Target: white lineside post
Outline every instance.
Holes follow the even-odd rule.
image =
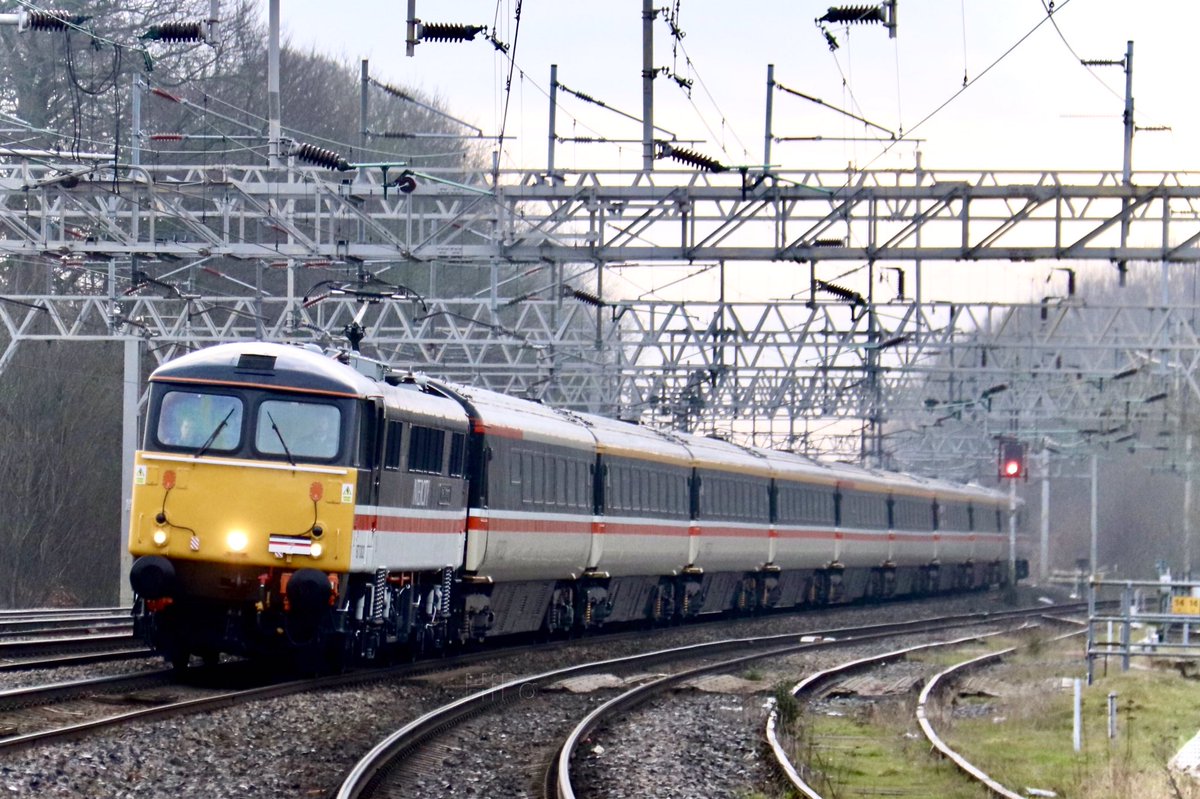
[[[131,488],[133,484],[134,457],[137,447],[140,388],[141,380],[140,367],[142,339],[130,336],[123,341],[124,355],[122,396],[121,475],[120,497],[121,507],[121,533],[119,547],[118,603],[122,606],[130,606],[133,601],[132,589],[127,579],[132,563],[128,545],[131,526]]]
[[[1039,554],[1039,581],[1045,583],[1049,576],[1049,512],[1050,500],[1049,467],[1050,454],[1048,449],[1043,449],[1041,455],[1041,504]]]
[[[1082,686],[1080,678],[1075,678],[1073,685],[1074,690],[1073,709],[1073,748],[1075,752],[1080,752],[1082,748]]]

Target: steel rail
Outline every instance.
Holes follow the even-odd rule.
[[[828,684],[858,672],[904,660],[911,654],[931,649],[953,647],[1012,632],[1007,630],[990,633],[916,645],[851,661],[813,673],[793,686],[790,692],[794,697],[817,692]],[[773,708],[769,714],[765,727],[766,738],[776,760],[776,765],[796,790],[809,799],[823,799],[822,795],[804,779],[787,754],[778,736],[778,708]]]
[[[51,635],[72,636],[83,636],[101,631],[110,632],[126,632],[132,635],[133,623],[129,618],[113,618],[45,620],[39,621],[0,621],[0,638],[7,638]]]
[[[1008,634],[1014,631],[1001,632],[918,645],[851,661],[811,674],[793,686],[790,693],[795,697],[818,692],[830,683],[855,673],[905,659],[911,654],[929,649],[950,648],[997,635]],[[809,799],[823,799],[823,795],[807,782],[791,760],[779,739],[778,732],[778,709],[772,709],[765,725],[766,740],[774,755],[777,767],[797,792]],[[987,662],[1017,649],[1013,647],[997,653],[989,653],[974,660]],[[923,706],[919,705],[916,712],[921,727],[926,730]],[[1046,620],[1058,623],[1078,623],[1073,621],[1042,614]],[[992,786],[969,769],[964,769],[971,777],[980,781],[992,791]],[[1053,640],[1079,635],[1083,631],[1076,631]],[[930,738],[931,743],[941,751],[941,747]],[[932,731],[930,726],[926,733],[927,739]],[[954,671],[950,669],[941,674]]]
[[[790,655],[802,651],[830,648],[878,640],[894,636],[896,631],[881,631],[831,640],[818,640],[750,654],[676,673],[638,686],[612,699],[597,708],[575,727],[565,741],[552,767],[555,773],[551,796],[557,799],[576,799],[570,775],[570,762],[578,743],[607,719],[637,706],[669,688],[687,680],[713,673],[725,672],[754,661],[772,657]],[[928,620],[922,625],[906,631],[910,634],[939,630],[960,626],[994,623],[1010,618],[1019,619],[1036,612],[1040,613],[1042,609],[1028,609],[1021,611],[978,615],[964,619],[956,617]]]
[[[66,617],[82,617],[89,618],[96,617],[119,616],[128,617],[131,612],[131,608],[127,606],[113,606],[109,607],[85,608],[36,608],[0,609],[0,622],[21,619],[48,619]]]
[[[489,710],[501,708],[542,685],[566,678],[608,669],[635,666],[644,666],[654,662],[688,657],[711,656],[732,649],[743,649],[748,646],[764,647],[800,638],[840,636],[869,629],[877,637],[917,631],[935,621],[944,624],[976,624],[1003,618],[1007,614],[963,614],[935,619],[920,619],[903,622],[733,639],[691,645],[581,664],[521,677],[459,699],[426,713],[378,743],[349,771],[334,796],[338,799],[359,799],[368,795],[390,768],[440,733]],[[795,651],[816,646],[843,643],[805,640],[784,646],[782,650]],[[778,648],[758,654],[760,658],[777,654]]]
[[[0,711],[4,711],[39,704],[49,704],[65,700],[100,689],[107,689],[150,682],[154,683],[172,680],[176,676],[173,668],[140,671],[128,674],[97,677],[40,685],[0,690]]]
[[[57,652],[70,653],[81,653],[92,652],[103,649],[111,650],[116,646],[124,644],[131,648],[145,648],[143,643],[137,639],[129,632],[122,633],[98,633],[90,635],[66,637],[40,638],[32,640],[0,641],[0,659],[39,657]]]
[[[366,669],[343,674],[293,680],[240,690],[219,692],[213,695],[154,706],[48,730],[0,739],[0,751],[11,750],[54,741],[73,740],[109,727],[141,720],[153,720],[220,709],[241,703],[279,697],[301,692],[345,687],[457,668],[533,649],[531,645],[510,647],[440,659],[408,663],[382,669]],[[19,702],[21,690],[33,695],[39,690],[48,690],[66,695],[76,687],[68,683],[61,687],[53,686],[17,690],[14,694]],[[79,655],[72,662],[88,662],[97,656]],[[636,635],[617,634],[605,640],[619,640]],[[565,641],[552,644],[552,648],[567,646],[572,642]],[[157,672],[141,672],[141,678],[148,679]],[[120,679],[135,680],[140,675],[129,675]],[[44,661],[49,665],[58,665],[61,661]],[[539,651],[545,651],[545,645],[538,645]],[[0,694],[0,708],[4,695]],[[111,660],[117,653],[110,653]]]
[[[938,689],[965,673],[999,660],[1017,650],[1017,646],[1006,649],[972,658],[949,667],[930,678],[919,695],[916,716],[919,725],[932,746],[958,768],[985,787],[993,794],[1008,799],[1024,799],[1024,795],[1010,790],[973,764],[942,740],[933,727],[928,717],[927,707],[930,699]],[[1055,641],[1082,635],[1081,630],[1058,637]]]
[[[121,649],[55,656],[27,658],[0,663],[0,672],[25,671],[40,669],[53,669],[65,667],[143,658],[154,658],[158,655],[151,650],[144,648]]]

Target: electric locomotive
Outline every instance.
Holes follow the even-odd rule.
[[[222,345],[181,356],[153,372],[142,448],[136,454],[130,528],[136,627],[153,646],[178,665],[228,652],[253,657],[369,659],[513,633],[582,631],[621,621],[671,622],[707,613],[757,610],[984,587],[1006,581],[1008,499],[995,491],[843,466],[824,466],[788,453],[741,447],[722,440],[668,433],[390,370],[353,352],[327,354],[314,347],[260,342]]]

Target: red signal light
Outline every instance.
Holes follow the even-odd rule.
[[[1022,443],[1010,440],[1002,440],[1000,444],[999,461],[999,475],[1001,479],[1014,479],[1024,477],[1026,473],[1025,460],[1025,449]]]

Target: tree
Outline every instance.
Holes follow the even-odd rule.
[[[120,503],[114,500],[121,488],[120,437],[121,362],[118,344],[32,344],[19,351],[0,379],[0,485],[4,486],[5,523],[0,530],[0,603],[7,607],[43,606],[66,594],[83,604],[112,604],[116,600]]]

